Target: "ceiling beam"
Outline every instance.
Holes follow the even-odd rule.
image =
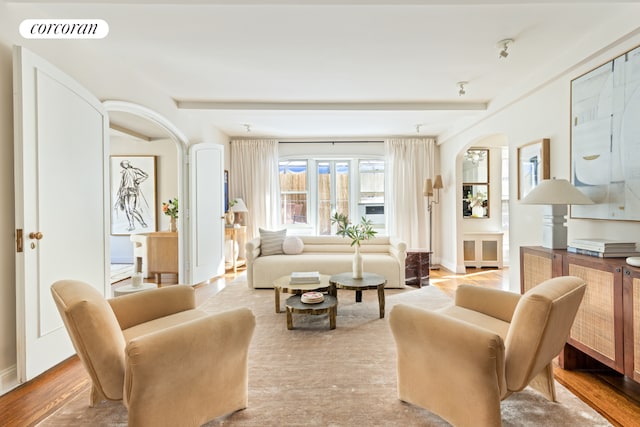
[[[213,101],[198,101],[176,100],[176,104],[179,109],[210,110],[249,110],[282,111],[286,110],[293,111],[439,111],[483,111],[488,109],[488,102],[235,102]]]
[[[114,123],[110,123],[109,125],[110,129],[135,138],[145,141],[149,142],[153,140],[154,139],[150,137],[141,133],[122,126],[118,125]]]

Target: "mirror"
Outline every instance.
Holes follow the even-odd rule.
[[[463,197],[462,202],[462,210],[464,218],[489,218],[489,149],[471,148],[463,156],[462,173],[463,177],[462,192]]]

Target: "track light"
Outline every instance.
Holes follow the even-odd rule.
[[[510,45],[514,43],[514,39],[506,39],[499,41],[496,46],[500,50],[499,54],[499,58],[507,58],[509,54],[508,49]]]
[[[463,87],[469,83],[465,81],[462,81],[457,83],[458,88],[459,88],[458,92],[459,96],[462,96],[466,94],[465,88]]]

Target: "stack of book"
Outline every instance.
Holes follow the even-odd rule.
[[[314,272],[291,272],[290,284],[313,284],[320,283],[320,273],[316,271]]]
[[[605,258],[627,257],[640,255],[636,242],[620,241],[605,239],[600,239],[595,238],[591,239],[577,239],[572,241],[566,251],[574,253]]]

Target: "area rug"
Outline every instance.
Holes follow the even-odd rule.
[[[419,289],[387,290],[385,319],[379,319],[376,291],[364,291],[363,303],[356,303],[353,291],[340,290],[336,330],[330,330],[327,315],[293,315],[293,330],[287,330],[285,313],[275,314],[273,290],[251,290],[243,281],[236,281],[204,303],[201,307],[209,312],[218,312],[241,306],[248,307],[254,312],[257,322],[249,353],[249,408],[209,422],[207,426],[448,426],[445,421],[426,410],[402,402],[397,398],[395,345],[387,321],[389,311],[395,304],[404,303],[435,309],[451,301],[443,292],[432,286]],[[557,383],[558,403],[549,402],[531,388],[515,394],[502,403],[503,426],[610,426],[606,420],[563,387]],[[120,402],[106,402],[94,408],[88,408],[89,396],[87,390],[42,422],[39,426],[127,426],[127,411]]]
[[[131,277],[133,272],[133,264],[111,264],[111,285],[118,282]]]

